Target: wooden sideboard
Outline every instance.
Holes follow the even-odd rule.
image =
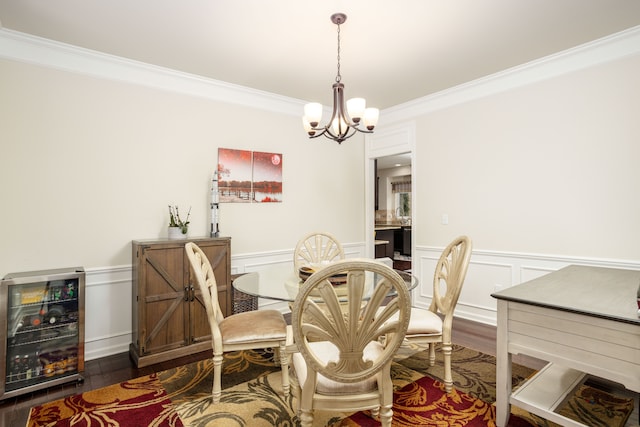
[[[194,242],[205,252],[214,270],[218,288],[218,297],[221,308],[225,316],[232,314],[231,264],[230,237],[200,238],[176,240],[164,240],[132,241],[133,282],[132,291],[132,324],[133,338],[130,347],[130,354],[137,366],[141,367],[211,349],[210,329],[204,305],[184,248],[186,242]]]

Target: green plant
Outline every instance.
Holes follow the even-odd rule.
[[[182,234],[186,234],[188,230],[189,219],[190,215],[191,207],[189,209],[186,219],[183,221],[180,217],[179,210],[178,206],[174,206],[168,205],[169,210],[170,220],[169,227],[180,227]]]

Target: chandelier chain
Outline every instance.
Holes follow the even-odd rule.
[[[336,81],[338,84],[341,80],[340,65],[340,51],[341,53],[340,44],[340,25],[338,22],[337,27],[337,70]]]

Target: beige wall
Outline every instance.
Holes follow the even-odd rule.
[[[344,242],[349,256],[362,256],[373,225],[372,203],[365,208],[365,183],[364,138],[357,136],[341,145],[323,140],[308,140],[300,128],[301,101],[225,85],[16,34],[0,30],[0,204],[0,277],[10,272],[81,265],[87,268],[85,351],[87,360],[126,351],[131,341],[131,240],[166,237],[167,203],[193,207],[191,235],[209,234],[209,181],[216,164],[218,147],[281,152],[284,160],[284,202],[280,204],[225,204],[221,206],[221,233],[232,237],[233,272],[257,271],[266,263],[286,263],[298,237],[312,229],[329,230]],[[380,127],[372,139],[394,143],[398,134],[414,151],[414,271],[422,285],[413,292],[416,306],[429,306],[433,268],[443,246],[458,234],[469,234],[474,239],[474,253],[456,315],[495,325],[495,301],[490,294],[574,262],[626,268],[640,268],[640,248],[635,240],[640,233],[640,120],[640,57],[637,31],[526,66],[382,111]],[[439,224],[443,213],[449,214],[449,225]]]
[[[231,236],[233,254],[293,248],[298,237],[313,229],[329,230],[345,242],[361,241],[363,234],[363,139],[357,136],[340,146],[327,140],[308,140],[301,127],[300,117],[257,109],[8,60],[0,60],[0,136],[2,147],[2,164],[0,168],[0,277],[11,272],[72,266],[105,267],[131,264],[131,239],[151,239],[166,236],[167,204],[178,204],[183,210],[192,207],[190,236],[206,236],[209,232],[209,188],[211,175],[216,166],[218,147],[283,153],[284,202],[275,204],[221,204],[221,235]]]
[[[0,60],[0,137],[3,161],[0,170],[0,276],[9,272],[69,266],[104,267],[130,264],[130,240],[165,237],[167,203],[193,207],[191,235],[209,234],[209,179],[217,161],[217,147],[282,152],[284,163],[284,202],[280,204],[225,204],[221,206],[221,234],[232,236],[233,254],[256,253],[293,248],[298,237],[312,229],[330,230],[346,243],[361,244],[364,240],[364,159],[361,136],[340,145],[324,140],[308,140],[300,128],[300,115],[283,113],[133,84],[9,60]],[[636,55],[445,107],[411,118],[416,122],[414,243],[418,247],[443,247],[455,234],[470,234],[477,250],[640,261],[640,249],[634,239],[640,232],[639,167],[640,56]],[[449,216],[449,225],[439,224],[442,213]]]
[[[457,234],[469,234],[474,240],[475,248],[485,250],[640,261],[640,246],[637,241],[640,228],[640,54],[630,57],[574,72],[433,112],[417,118],[416,165],[416,202],[420,218],[414,218],[415,245],[443,246]],[[449,214],[449,225],[441,225],[440,220],[443,213]]]

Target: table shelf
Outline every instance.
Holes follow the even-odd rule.
[[[549,420],[565,426],[582,426],[584,425],[554,412],[572,396],[578,387],[584,382],[587,375],[582,372],[555,364],[549,363],[526,382],[513,392],[510,398],[510,403]]]

